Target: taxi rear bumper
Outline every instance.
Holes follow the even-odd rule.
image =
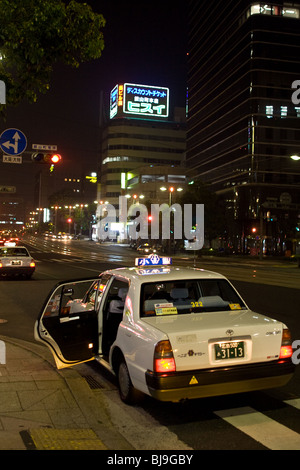
[[[18,276],[22,275],[29,276],[33,274],[35,270],[35,267],[23,266],[14,266],[12,267],[6,266],[0,268],[0,276]]]
[[[156,374],[151,371],[146,371],[146,382],[151,396],[161,401],[173,401],[175,402],[187,399],[200,398],[253,391],[279,387],[283,386],[292,378],[295,368],[294,364],[289,360],[287,361],[276,361],[236,366],[187,371],[167,374]]]

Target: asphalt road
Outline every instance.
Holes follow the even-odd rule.
[[[178,449],[212,449],[216,450],[229,449],[245,449],[300,448],[300,373],[298,367],[292,381],[283,388],[270,391],[190,401],[178,404],[157,402],[147,397],[138,407],[128,407],[119,400],[115,379],[96,363],[77,365],[78,372],[84,377],[88,376],[94,378],[94,393],[104,393],[112,421],[128,440],[139,444],[142,449],[172,449],[175,441]],[[132,265],[136,253],[124,246],[99,245],[89,241],[53,242],[42,239],[28,238],[26,243],[37,262],[37,268],[32,280],[8,280],[0,281],[0,335],[33,341],[33,326],[45,299],[51,288],[60,280],[75,279],[93,276],[97,277],[100,272],[111,267],[126,265]],[[182,255],[174,260],[178,265],[187,264],[205,268],[225,274],[237,288],[251,309],[283,321],[291,328],[294,339],[300,339],[300,325],[298,320],[300,307],[300,269],[293,264],[276,261],[261,262],[250,259],[241,261],[236,259],[198,259]]]

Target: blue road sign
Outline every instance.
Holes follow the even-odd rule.
[[[27,145],[27,141],[26,137],[23,132],[17,129],[10,128],[3,131],[0,137],[0,146],[2,150],[5,154],[12,155],[19,155],[25,151]]]

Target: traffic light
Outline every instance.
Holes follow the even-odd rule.
[[[62,158],[60,154],[54,153],[48,154],[50,153],[43,153],[37,152],[39,153],[33,153],[31,157],[31,158],[34,162],[51,164],[55,164],[61,161]]]

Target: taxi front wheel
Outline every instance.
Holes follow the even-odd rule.
[[[121,400],[125,403],[131,405],[138,403],[141,399],[142,393],[135,389],[132,384],[126,363],[122,361],[119,366],[118,372],[118,376],[119,392]]]

